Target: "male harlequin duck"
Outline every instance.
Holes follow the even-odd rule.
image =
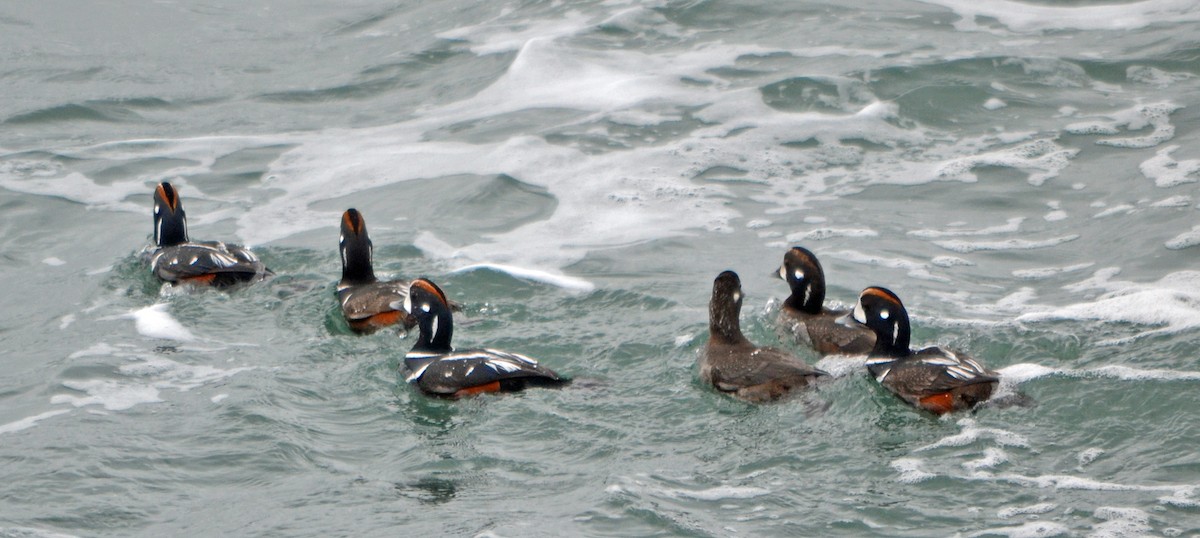
[[[562,386],[570,381],[527,356],[491,349],[455,350],[451,344],[453,325],[451,304],[438,286],[426,278],[412,281],[405,303],[405,310],[416,317],[419,335],[416,345],[405,355],[406,381],[415,384],[424,392],[431,395],[454,398],[489,392],[518,391],[531,386]]]
[[[916,407],[938,414],[967,409],[989,399],[999,383],[998,374],[987,369],[971,358],[935,347],[918,350],[910,350],[910,327],[908,315],[899,298],[891,291],[878,287],[871,287],[862,291],[852,314],[853,320],[868,327],[875,332],[877,339],[867,361],[868,370],[881,385]]]
[[[725,271],[715,279],[709,308],[710,324],[710,337],[699,358],[700,377],[718,390],[751,402],[766,402],[779,399],[798,389],[803,389],[819,378],[829,374],[812,367],[799,358],[776,348],[755,346],[741,333],[739,317],[743,297],[739,276],[731,271]]]
[[[179,195],[170,183],[162,182],[157,186],[153,197],[154,203],[153,212],[155,249],[149,253],[151,270],[160,280],[178,284],[184,283],[204,286],[225,287],[244,282],[261,280],[272,273],[251,251],[243,247],[216,241],[194,242],[188,239],[186,215]]]
[[[407,327],[415,325],[417,320],[402,310],[404,301],[408,296],[409,283],[404,280],[379,281],[373,272],[372,261],[373,249],[362,214],[353,208],[344,211],[341,222],[340,249],[342,264],[342,278],[337,287],[337,296],[344,315],[351,329],[363,333],[372,332],[380,328],[399,323]]]
[[[798,343],[810,345],[819,353],[860,355],[869,353],[875,344],[875,334],[865,326],[841,324],[837,321],[849,311],[831,310],[823,307],[826,290],[823,270],[815,255],[806,249],[798,246],[787,251],[777,275],[789,284],[791,293],[781,308],[780,320],[784,327],[790,331]]]

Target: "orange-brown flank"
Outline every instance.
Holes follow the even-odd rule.
[[[455,398],[485,393],[498,392],[501,390],[501,386],[500,381],[495,381],[490,383],[462,389],[454,393]]]

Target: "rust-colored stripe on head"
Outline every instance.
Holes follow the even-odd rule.
[[[163,182],[158,185],[156,190],[159,198],[162,199],[173,212],[178,211],[179,205],[179,200],[176,190],[167,182]]]
[[[343,226],[357,235],[362,235],[365,225],[365,221],[360,213],[355,208],[350,208],[343,213]]]
[[[444,305],[449,306],[449,302],[443,291],[434,283],[426,279],[416,279],[410,285],[410,295],[412,289],[415,288],[421,289],[439,298],[439,299]]]
[[[865,289],[864,289],[860,295],[860,301],[862,297],[873,296],[880,298],[886,301],[898,304],[902,304],[899,298],[892,291],[879,287],[870,287]]]
[[[795,246],[790,249],[790,254],[799,261],[808,263],[814,265],[819,265],[813,253],[803,247]]]

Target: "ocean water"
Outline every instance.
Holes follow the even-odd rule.
[[[1193,536],[1200,532],[1200,267],[1200,5],[1193,0],[685,2],[49,1],[0,3],[0,367],[0,533],[4,537],[117,536]],[[779,337],[773,320],[787,287],[771,275],[788,247],[799,244],[821,257],[834,303],[850,304],[863,286],[884,285],[901,295],[914,321],[914,344],[952,345],[1003,373],[1003,390],[1024,393],[1037,404],[935,418],[908,408],[865,377],[861,359],[816,356]],[[349,206],[364,212],[374,242],[377,272],[396,277],[430,276],[463,306],[455,341],[527,353],[581,382],[567,388],[444,402],[417,395],[397,371],[413,337],[386,330],[366,337],[350,334],[336,308],[338,217]],[[747,297],[742,324],[755,342],[788,347],[836,375],[833,381],[794,401],[754,407],[717,394],[698,383],[693,362],[705,340],[711,280],[725,268],[740,272]],[[233,292],[163,290],[137,257],[151,237],[150,194],[162,179],[180,188],[194,238],[248,243],[278,276]]]

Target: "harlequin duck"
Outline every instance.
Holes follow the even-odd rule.
[[[783,262],[778,271],[778,276],[789,284],[791,293],[781,307],[780,320],[786,330],[790,331],[798,343],[809,345],[821,354],[837,354],[860,355],[869,353],[875,344],[875,334],[869,329],[860,325],[839,324],[838,319],[849,312],[844,310],[833,310],[823,307],[826,290],[823,269],[815,255],[807,249],[797,246],[792,248],[785,254]]]
[[[374,274],[372,265],[373,247],[368,235],[364,218],[356,209],[350,208],[342,215],[339,247],[342,261],[342,277],[337,287],[337,296],[345,318],[353,331],[364,333],[372,332],[380,328],[399,323],[409,328],[416,324],[416,319],[403,311],[403,304],[408,295],[409,282],[404,280],[379,281]]]
[[[219,287],[225,287],[244,282],[261,280],[271,273],[251,250],[217,241],[194,242],[188,239],[186,215],[179,194],[169,182],[162,182],[155,188],[153,214],[155,248],[148,254],[152,272],[161,280],[172,283]]]
[[[969,357],[936,347],[911,350],[909,317],[899,298],[892,291],[879,287],[870,287],[862,291],[851,316],[853,320],[870,328],[876,335],[876,343],[867,360],[868,371],[881,385],[914,406],[940,415],[948,412],[969,409],[990,398],[999,383],[999,375]]]
[[[531,386],[562,386],[570,381],[542,365],[535,359],[522,355],[487,348],[456,350],[451,345],[453,326],[451,303],[437,285],[425,278],[412,281],[404,305],[406,311],[415,316],[419,332],[418,341],[405,356],[406,380],[430,395],[454,398],[489,392],[518,391]]]
[[[777,400],[799,389],[803,389],[819,378],[829,374],[810,366],[800,358],[775,348],[754,346],[741,332],[739,318],[743,296],[739,276],[732,271],[724,271],[715,279],[709,307],[710,337],[698,360],[701,378],[719,390],[747,401],[757,403]]]

